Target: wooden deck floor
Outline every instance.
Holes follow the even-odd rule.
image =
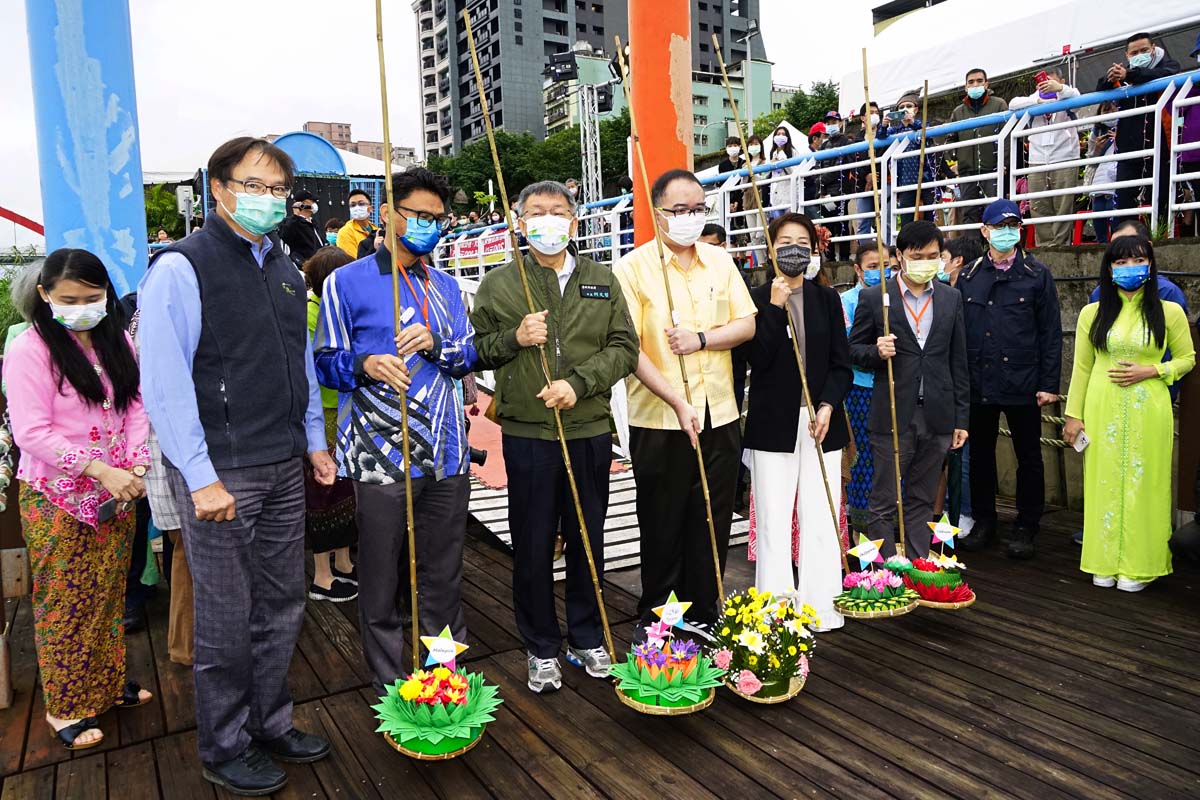
[[[1189,568],[1135,596],[1094,588],[1077,570],[1078,550],[1067,538],[1079,518],[1061,513],[1048,516],[1037,561],[1015,564],[994,553],[972,557],[972,583],[982,599],[963,613],[922,610],[901,619],[847,623],[846,629],[822,637],[809,684],[797,699],[779,706],[753,706],[723,691],[709,711],[686,718],[646,718],[619,704],[610,686],[567,667],[563,692],[539,698],[526,690],[524,657],[512,623],[509,556],[482,541],[469,540],[465,592],[472,647],[469,661],[500,686],[505,702],[481,745],[462,759],[436,764],[414,763],[395,753],[375,733],[353,606],[310,603],[291,675],[298,726],[324,733],[333,743],[333,756],[314,765],[289,766],[290,784],[278,798],[512,797],[733,798],[793,797],[916,798],[1200,798],[1200,677],[1199,572]],[[102,718],[105,745],[72,758],[47,732],[37,683],[28,601],[11,602],[17,701],[0,715],[0,799],[109,798],[124,800],[226,797],[203,781],[197,768],[190,671],[171,664],[165,656],[165,594],[154,601],[151,628],[128,639],[131,675],[156,691],[156,703]],[[617,637],[627,642],[635,603],[636,573],[613,574],[607,600]],[[727,585],[745,586],[751,574],[742,548],[732,553]]]

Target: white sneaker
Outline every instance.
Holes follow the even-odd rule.
[[[1123,577],[1119,577],[1117,581],[1117,588],[1122,591],[1129,592],[1138,592],[1143,590],[1148,584],[1148,582],[1143,582],[1130,579]]]
[[[528,688],[532,691],[540,694],[547,691],[555,691],[561,689],[562,677],[561,668],[556,658],[543,659],[528,653]]]
[[[1093,585],[1102,588],[1110,588],[1117,584],[1116,578],[1113,576],[1109,576],[1093,575]]]
[[[972,517],[967,515],[960,515],[960,521],[959,525],[960,531],[959,537],[963,537],[969,534],[974,525],[974,521]]]
[[[606,650],[602,647],[587,649],[580,649],[568,647],[566,655],[567,662],[578,667],[585,668],[588,675],[595,678],[607,678],[612,665],[611,660]]]

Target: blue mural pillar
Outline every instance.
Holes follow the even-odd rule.
[[[47,252],[62,247],[84,248],[102,258],[119,293],[123,294],[136,286],[147,265],[147,243],[128,0],[25,0],[33,83],[40,177]]]

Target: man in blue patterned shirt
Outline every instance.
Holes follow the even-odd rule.
[[[457,641],[464,641],[466,629],[461,603],[462,556],[469,495],[469,459],[463,412],[453,382],[472,371],[476,358],[471,325],[456,280],[424,262],[450,221],[445,208],[451,192],[445,178],[416,166],[392,177],[394,205],[387,223],[396,231],[402,330],[395,333],[390,253],[384,245],[372,255],[334,271],[325,282],[315,341],[316,368],[320,384],[339,391],[337,452],[338,475],[355,480],[359,537],[359,610],[364,654],[378,691],[406,673],[410,608],[401,607],[412,591],[408,585],[405,487],[402,461],[400,391],[407,391],[413,501],[419,574],[419,619],[423,635],[434,635],[448,624]]]

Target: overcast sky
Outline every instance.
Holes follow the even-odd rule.
[[[261,135],[299,129],[306,120],[351,122],[355,140],[382,139],[373,3],[368,0],[207,0],[191,3],[168,0],[130,0],[143,168],[147,170],[190,170],[203,164],[216,144],[237,135]],[[762,28],[776,83],[806,86],[817,80],[838,79],[859,64],[861,46],[870,42],[870,8],[883,0],[841,0],[835,3],[762,0]],[[6,34],[0,53],[0,205],[41,221],[30,70],[25,29],[25,0],[0,0],[0,30]],[[414,15],[409,0],[388,0],[384,8],[392,137],[397,145],[420,146],[421,112],[419,102]],[[31,241],[6,221],[0,221],[0,248]]]

